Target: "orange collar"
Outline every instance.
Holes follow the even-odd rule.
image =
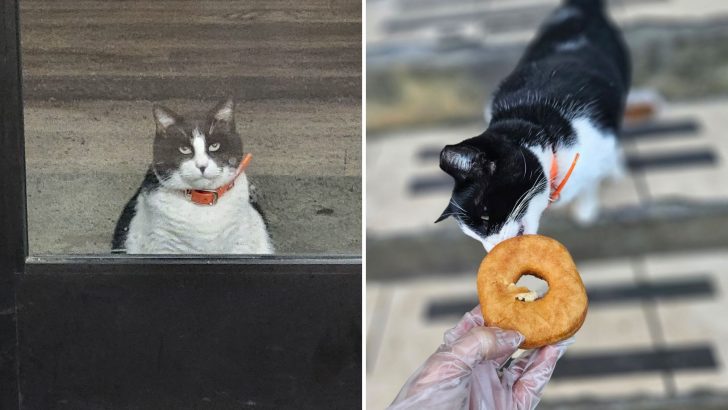
[[[234,177],[231,182],[214,190],[194,190],[190,189],[184,190],[184,195],[192,202],[199,205],[207,205],[211,206],[216,204],[220,197],[221,197],[227,192],[234,187],[236,179],[241,175],[248,166],[252,159],[252,154],[247,153],[242,160],[238,168]]]
[[[559,198],[560,194],[570,177],[573,171],[580,156],[578,152],[575,155],[574,159],[561,182],[557,184],[556,182],[558,177],[558,162],[557,157],[554,151],[552,158],[552,162],[551,166],[550,175],[551,193],[549,199],[550,203],[556,202]]]

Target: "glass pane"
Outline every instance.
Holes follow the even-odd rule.
[[[21,28],[24,90],[29,239],[31,254],[66,253],[105,253],[111,251],[115,232],[117,249],[137,253],[242,253],[359,254],[361,246],[361,3],[355,0],[255,1],[68,1],[32,0],[21,2]],[[253,154],[248,167],[238,176],[245,155]]]

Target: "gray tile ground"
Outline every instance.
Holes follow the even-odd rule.
[[[699,343],[708,343],[713,347],[719,367],[713,371],[689,372],[675,374],[675,383],[678,394],[688,394],[708,390],[728,391],[728,326],[725,319],[728,314],[728,249],[716,249],[698,253],[659,255],[651,255],[644,259],[644,267],[646,275],[650,280],[665,280],[695,276],[707,277],[715,288],[715,294],[700,300],[657,301],[657,313],[665,342],[669,345],[683,345]]]

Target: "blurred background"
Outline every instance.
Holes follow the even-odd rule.
[[[590,295],[590,311],[575,343],[560,363],[539,409],[728,409],[728,218],[728,139],[724,133],[728,109],[728,2],[719,0],[608,0],[611,15],[623,30],[633,58],[634,90],[631,101],[646,101],[653,110],[651,117],[625,125],[622,137],[629,170],[628,177],[601,190],[602,214],[594,226],[577,227],[564,211],[550,210],[543,217],[541,233],[555,237],[571,250]],[[443,333],[477,303],[475,280],[477,267],[485,253],[479,243],[463,235],[452,220],[433,224],[449,200],[452,181],[438,169],[438,155],[441,147],[480,134],[485,128],[482,112],[492,90],[513,67],[540,22],[560,3],[555,0],[368,0],[367,5],[367,397],[369,409],[382,409],[393,399],[406,379],[440,345]]]
[[[246,150],[255,156],[246,173],[257,188],[277,252],[291,254],[361,254],[361,4],[360,0],[122,1],[92,0],[25,0],[20,2],[28,208],[28,231],[31,254],[109,252],[114,226],[126,203],[139,186],[151,162],[154,131],[152,103],[160,103],[183,115],[189,112],[206,112],[221,98],[230,94],[236,98],[236,125]]]

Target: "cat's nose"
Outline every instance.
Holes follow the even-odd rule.
[[[203,175],[204,173],[204,172],[207,167],[207,165],[203,165],[205,166],[198,166],[198,169],[200,169],[200,171]]]

